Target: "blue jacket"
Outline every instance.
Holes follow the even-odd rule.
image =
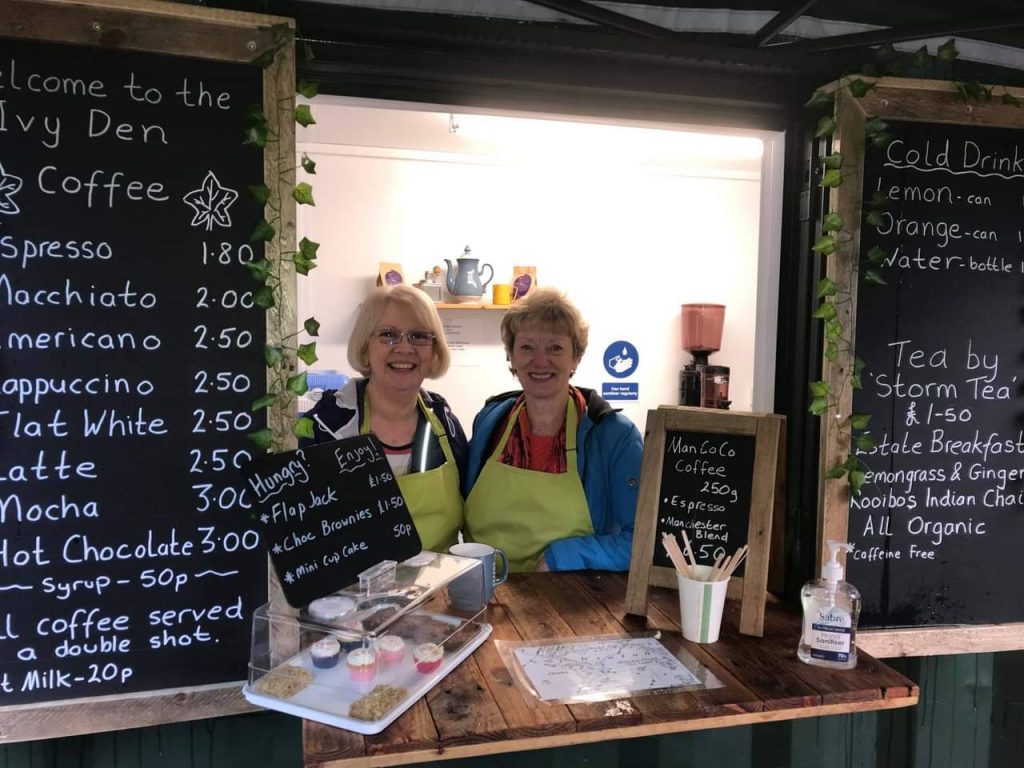
[[[552,541],[545,552],[546,566],[553,571],[587,569],[617,571],[628,571],[630,559],[643,450],[642,435],[629,419],[614,409],[594,391],[580,388],[589,406],[577,429],[577,463],[595,534]],[[467,497],[491,451],[492,435],[504,421],[521,392],[514,391],[490,398],[475,418],[469,449],[469,463],[463,495]]]

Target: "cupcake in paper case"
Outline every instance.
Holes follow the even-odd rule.
[[[310,648],[310,656],[314,667],[322,669],[326,669],[335,667],[339,660],[341,647],[339,641],[334,637],[329,635],[317,641]]]
[[[330,624],[339,620],[355,608],[355,601],[347,597],[336,595],[316,599],[308,605],[308,612],[311,618],[318,622]]]
[[[400,637],[396,635],[384,635],[378,639],[377,643],[378,657],[382,664],[387,665],[392,665],[400,662],[404,659],[406,651],[405,641]]]
[[[413,658],[417,671],[424,674],[428,674],[437,670],[441,665],[444,653],[443,648],[439,645],[432,643],[424,643],[416,646],[413,650]]]
[[[374,679],[376,671],[376,654],[372,649],[366,648],[358,648],[349,652],[347,656],[346,662],[349,674],[352,679],[358,682],[368,682]]]

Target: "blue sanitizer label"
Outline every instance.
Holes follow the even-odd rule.
[[[819,609],[816,614],[807,618],[808,625],[805,630],[806,643],[810,648],[811,658],[835,662],[848,662],[851,643],[851,619],[849,613],[836,607]]]

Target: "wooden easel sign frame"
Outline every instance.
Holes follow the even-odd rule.
[[[673,444],[678,432],[690,437],[707,435],[707,439],[696,440],[698,445],[707,444],[707,456],[694,459],[716,484],[711,499],[729,480],[745,485],[749,478],[749,512],[746,541],[728,541],[728,554],[746,543],[749,548],[743,576],[730,579],[729,596],[741,598],[740,632],[762,637],[772,535],[772,524],[784,437],[784,417],[775,414],[743,413],[673,406],[648,411],[644,453],[625,608],[628,614],[646,615],[649,585],[679,588],[675,569],[654,564],[659,523],[671,513],[685,524],[688,506],[679,507],[674,501],[661,496],[666,460],[675,458]],[[717,453],[730,437],[753,439],[753,454],[750,478],[726,477],[730,456]],[[688,461],[682,465],[674,462],[670,471],[691,474],[696,471]],[[714,511],[724,505],[702,506],[701,517],[713,519]],[[686,503],[708,504],[709,498],[693,498]]]

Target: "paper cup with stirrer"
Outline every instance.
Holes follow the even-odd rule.
[[[683,530],[682,536],[688,557],[685,573],[677,567],[682,633],[687,640],[700,643],[713,643],[718,641],[729,578],[746,556],[746,545],[727,558],[719,556],[713,566],[696,565],[687,535]]]

